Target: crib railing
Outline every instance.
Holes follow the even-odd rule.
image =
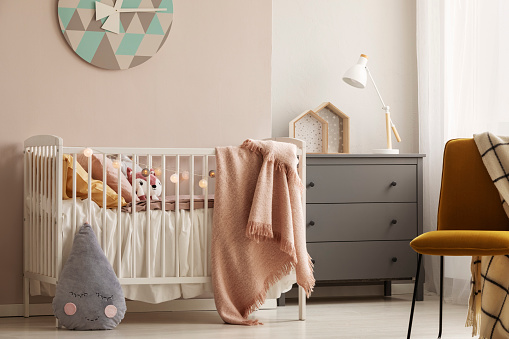
[[[133,149],[121,148],[109,149],[111,148],[93,147],[93,153],[103,157],[103,164],[106,164],[106,158],[111,155],[121,160],[123,155],[131,156],[133,162],[132,166],[135,170],[138,166],[151,170],[154,158],[159,158],[160,163],[162,188],[161,201],[164,210],[166,195],[167,191],[174,191],[175,199],[175,225],[176,229],[173,247],[176,271],[174,275],[168,276],[166,270],[166,246],[161,243],[159,255],[161,259],[160,275],[156,276],[152,269],[153,260],[151,238],[151,199],[146,199],[146,212],[137,212],[134,201],[131,209],[133,229],[137,227],[136,213],[146,213],[147,224],[146,231],[146,242],[144,257],[146,261],[147,272],[145,276],[138,277],[135,268],[137,259],[136,252],[137,240],[135,232],[131,238],[132,254],[129,258],[132,268],[130,277],[126,277],[122,271],[121,258],[123,228],[121,215],[122,201],[118,198],[117,215],[117,242],[115,260],[112,264],[121,284],[127,285],[138,284],[204,283],[210,281],[210,277],[207,273],[210,259],[207,255],[208,251],[208,192],[208,177],[209,159],[215,156],[215,149],[149,149],[139,148]],[[205,247],[203,252],[204,274],[200,276],[194,276],[194,260],[191,256],[189,271],[191,276],[181,276],[178,238],[181,215],[180,202],[181,191],[184,184],[181,180],[181,161],[187,157],[189,168],[189,179],[186,187],[190,196],[190,220],[194,222],[194,202],[196,194],[195,179],[197,175],[204,178],[207,183],[202,189],[204,198],[204,231]],[[76,161],[77,155],[84,152],[86,148],[64,147],[63,152],[72,156],[73,160],[73,190],[72,198],[73,214],[72,225],[75,230],[82,224],[76,220]],[[90,220],[92,205],[91,193],[92,171],[88,170],[88,219]],[[168,190],[167,173],[173,173],[177,175],[178,179],[172,188]],[[161,242],[165,241],[165,214],[161,212]],[[119,166],[117,174],[118,189],[117,194],[121,196],[121,170]],[[194,256],[194,247],[193,234],[191,233],[189,255]],[[201,174],[195,174],[195,165],[198,159],[202,164]],[[106,251],[106,232],[102,232],[101,247]],[[106,205],[104,202],[102,207],[103,225],[106,225]],[[103,165],[103,183],[107,186],[106,166]],[[132,196],[136,198],[136,185],[132,184]],[[168,159],[173,159],[174,167],[167,167]],[[92,169],[92,157],[88,157],[88,168]],[[103,190],[103,202],[106,201],[106,190]],[[145,163],[140,162],[140,157],[145,157]],[[190,231],[194,232],[195,227],[191,224]]]
[[[61,268],[61,257],[56,254],[61,253],[61,221],[58,213],[62,198],[62,182],[61,178],[62,166],[62,140],[49,136],[37,136],[26,141],[24,153],[24,201],[25,205],[24,212],[24,271],[41,276],[41,281],[55,283]],[[25,280],[26,288],[28,290],[28,281]]]

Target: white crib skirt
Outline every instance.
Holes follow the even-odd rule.
[[[116,209],[106,209],[106,228],[103,224],[103,211],[99,206],[92,202],[91,220],[87,220],[88,199],[76,203],[77,229],[86,221],[91,224],[100,244],[118,276],[124,278],[147,278],[149,266],[151,277],[162,277],[163,245],[164,247],[164,264],[166,277],[175,277],[178,269],[181,277],[200,276],[210,276],[211,269],[210,258],[205,272],[206,249],[210,254],[213,208],[208,209],[207,231],[205,231],[204,209],[195,209],[193,215],[194,223],[191,223],[191,214],[189,210],[180,210],[180,221],[176,228],[176,213],[172,211],[150,210],[150,237],[147,232],[147,211],[137,212],[135,226],[131,213],[122,212],[120,229],[117,220],[118,214]],[[125,298],[151,303],[158,303],[181,298],[209,298],[213,297],[211,282],[201,284],[159,284],[123,285]],[[76,231],[73,226],[72,200],[65,200],[62,207],[63,213],[63,264],[66,262],[72,246],[72,241]],[[280,294],[289,290],[296,281],[295,275],[293,272],[271,287],[267,295],[268,299],[278,298]],[[55,289],[54,285],[31,280],[31,295],[54,295]],[[162,213],[164,213],[165,223],[164,244],[162,230]],[[119,252],[121,255],[121,273],[118,269]],[[103,232],[106,232],[106,248],[103,242]],[[178,241],[178,268],[177,264],[176,241]],[[121,228],[121,241],[119,246],[118,235]],[[147,254],[150,248],[150,262]],[[205,233],[207,237],[205,247]]]

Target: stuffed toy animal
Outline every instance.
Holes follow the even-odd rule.
[[[71,251],[60,275],[52,305],[54,313],[60,324],[71,330],[105,330],[115,328],[122,320],[126,311],[126,306],[123,291],[112,267],[98,243],[94,232],[89,224],[84,224],[75,235]]]
[[[159,179],[155,175],[152,169],[150,171],[149,177],[143,176],[141,172],[137,172],[133,183],[132,175],[133,171],[131,168],[127,168],[127,176],[128,180],[132,185],[136,187],[136,194],[140,200],[146,200],[147,195],[152,199],[150,200],[158,201],[160,196],[162,192],[162,185]]]

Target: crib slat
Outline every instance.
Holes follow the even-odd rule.
[[[92,183],[92,156],[89,156],[88,159],[88,205],[87,222],[91,224],[92,198],[92,191],[91,187]]]
[[[165,233],[165,207],[166,185],[166,156],[162,154],[161,159],[161,166],[162,170],[161,177],[162,186],[161,203],[162,208],[161,215],[161,278],[166,276],[165,248],[166,250],[165,241],[166,238]]]
[[[121,210],[122,206],[121,181],[121,167],[119,167],[117,171],[118,190],[117,191],[118,196],[117,217],[117,259],[117,274],[120,279],[122,276],[122,235]],[[122,154],[118,154],[118,159],[121,159]]]
[[[23,263],[24,267],[23,269],[24,273],[28,271],[29,265],[29,256],[27,255],[27,251],[29,247],[28,237],[29,235],[28,231],[29,221],[29,217],[27,213],[27,209],[26,205],[28,201],[27,199],[29,196],[29,177],[30,179],[29,172],[30,169],[29,164],[29,153],[27,147],[24,150],[24,160],[23,158],[24,166],[24,187],[23,206],[24,212],[23,235],[23,242],[24,246],[23,257]]]
[[[150,204],[151,206],[150,191],[150,173],[147,179],[146,199],[147,203],[146,206],[147,226],[146,235],[147,243],[146,251],[147,265],[147,274],[149,278],[152,277],[152,268],[151,245],[151,221],[150,219],[151,215]],[[151,162],[152,160],[151,155],[147,155],[148,168],[150,172],[152,165]]]
[[[180,244],[178,240],[181,229],[180,221],[179,190],[179,185],[180,177],[177,178],[179,179],[175,184],[175,234],[176,266],[176,277],[180,277],[180,260],[179,256],[180,248]],[[176,154],[175,160],[176,172],[177,176],[179,176],[180,170],[180,156]]]
[[[57,194],[56,190],[57,184],[57,178],[61,178],[57,174],[57,149],[54,145],[52,156],[52,206],[51,213],[52,211],[51,226],[52,233],[51,236],[52,241],[51,252],[51,258],[55,258],[56,254],[54,244],[56,244],[56,221],[57,215],[56,211],[57,201]],[[51,259],[52,271],[52,277],[56,277],[56,268],[55,261]]]
[[[132,220],[133,220],[132,225],[132,267],[133,267],[132,272],[132,277],[135,278],[137,277],[137,266],[136,259],[137,253],[136,249],[138,230],[137,231],[136,208],[137,198],[136,189],[136,185],[135,181],[137,165],[137,155],[133,153],[132,164],[133,169],[132,176],[132,202],[131,206]]]
[[[72,174],[72,199],[73,213],[72,226],[73,234],[77,228],[77,214],[76,205],[77,201],[76,196],[77,192],[76,181],[76,164],[77,154],[73,152],[72,156],[73,160],[72,169],[73,167]]]
[[[204,203],[205,201],[204,208],[204,251],[205,255],[204,266],[204,274],[208,276],[208,261],[210,257],[208,253],[208,197],[208,157],[206,154],[204,157],[203,169],[204,179],[207,180],[207,185],[204,189]]]
[[[37,168],[36,159],[36,148],[32,146],[31,151],[31,203],[31,211],[30,234],[31,238],[30,240],[31,244],[30,251],[31,256],[30,263],[30,272],[36,272],[36,246],[35,242],[36,236],[36,201],[36,166]]]
[[[62,219],[61,214],[63,210],[63,205],[62,201],[63,197],[63,191],[65,188],[64,183],[62,179],[63,167],[63,147],[60,139],[59,145],[56,148],[56,173],[58,180],[55,181],[56,187],[56,206],[55,229],[56,227],[55,236],[55,241],[54,245],[55,249],[55,277],[58,281],[58,279],[62,270],[63,235],[62,232]]]
[[[189,180],[190,202],[190,216],[191,220],[190,241],[190,249],[191,275],[189,276],[194,277],[194,226],[195,228],[194,221],[194,155],[190,155],[190,173]]]
[[[103,180],[103,186],[102,207],[101,211],[102,213],[102,245],[103,251],[107,256],[107,245],[106,238],[107,228],[106,221],[107,203],[106,196],[107,178],[106,171],[107,165],[106,167],[107,159],[107,154],[103,152],[103,172],[102,176]]]
[[[41,245],[40,259],[41,263],[41,269],[40,274],[46,275],[46,231],[45,205],[46,183],[46,150],[47,146],[43,146],[41,150],[41,184],[40,207],[41,214],[40,212],[41,223],[40,227],[41,237],[39,238],[39,242]]]
[[[42,168],[42,147],[38,147],[38,160],[37,165],[38,169],[37,198],[37,231],[36,235],[37,235],[36,241],[37,245],[37,257],[38,255],[37,273],[42,273],[42,248],[40,239],[42,235],[41,229],[42,221],[41,211],[42,212],[41,206],[42,186],[42,172],[41,174]]]
[[[44,164],[43,168],[44,172],[43,177],[43,234],[43,260],[44,264],[43,275],[49,275],[49,267],[48,263],[49,259],[48,250],[50,245],[48,235],[48,209],[47,211],[49,201],[48,200],[48,173],[49,175],[48,166],[49,146],[45,146],[44,149],[44,159],[43,157]]]

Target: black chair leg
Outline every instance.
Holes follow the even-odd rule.
[[[419,274],[421,265],[422,255],[423,254],[418,254],[417,270],[416,275],[414,289],[410,315],[408,331],[407,335],[407,339],[410,339],[412,326],[414,311],[416,298],[418,285]]]
[[[442,323],[443,305],[443,281],[444,273],[443,269],[444,265],[444,257],[440,255],[440,299],[439,318],[439,330],[438,339],[440,339],[442,334]]]

